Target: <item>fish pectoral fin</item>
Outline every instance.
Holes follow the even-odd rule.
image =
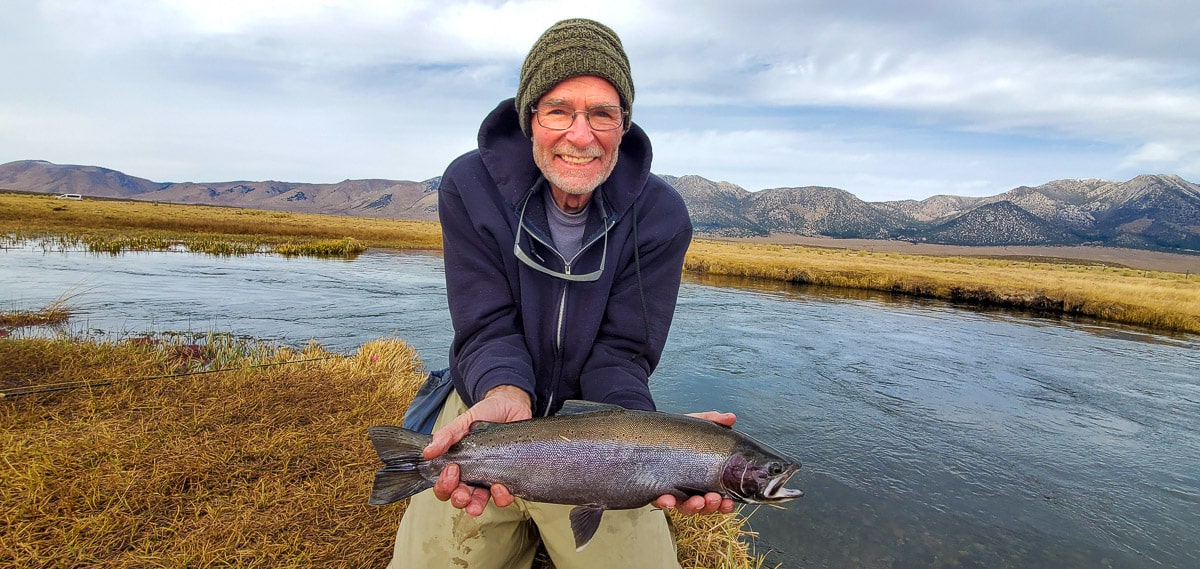
[[[711,490],[707,490],[699,488],[686,486],[675,486],[675,490],[689,497],[692,496],[703,496]]]
[[[576,551],[582,551],[594,536],[600,524],[604,510],[603,506],[592,504],[576,506],[570,513],[569,518],[576,545]]]
[[[603,412],[624,412],[626,409],[617,405],[581,400],[568,400],[556,414],[557,416],[578,415]]]

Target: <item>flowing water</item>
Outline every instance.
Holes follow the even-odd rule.
[[[1106,567],[1200,567],[1200,343],[1196,336],[1168,336],[1091,322],[967,310],[939,302],[739,280],[686,280],[666,353],[651,383],[661,408],[672,411],[723,410],[737,412],[740,428],[805,463],[792,484],[808,494],[783,510],[760,508],[750,515],[759,551],[787,567],[1006,567],[1063,569]],[[99,255],[25,247],[0,252],[0,305],[9,308],[37,308],[65,293],[74,295],[73,333],[115,338],[148,332],[230,332],[299,346],[311,339],[346,354],[368,340],[395,335],[417,347],[429,368],[445,366],[450,334],[440,257],[371,251],[350,262],[273,256],[219,257],[178,253]]]

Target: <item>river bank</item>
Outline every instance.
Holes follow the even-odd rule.
[[[844,239],[786,234],[774,234],[770,236],[729,240],[733,242],[766,243],[784,245],[800,245],[822,248],[861,250],[871,252],[900,253],[929,256],[954,256],[1016,259],[1057,263],[1076,263],[1083,261],[1137,269],[1200,275],[1200,255],[1192,255],[1143,250],[1080,245],[1076,246],[961,246],[911,242],[894,240],[856,239]]]
[[[699,274],[740,276],[888,292],[969,304],[1085,316],[1166,331],[1200,333],[1200,271],[1192,271],[1191,257],[1148,252],[1079,248],[954,248],[888,241],[818,239],[778,235],[768,240],[721,241],[694,239],[684,269]],[[364,247],[437,250],[441,244],[440,228],[437,223],[173,204],[102,200],[67,203],[45,196],[0,193],[0,235],[10,242],[33,239],[86,244],[88,250],[99,252],[176,249],[233,254],[246,251],[287,250],[297,243],[323,251],[332,239]],[[1067,258],[1060,255],[1080,255],[1083,259]],[[908,247],[920,253],[899,252]]]

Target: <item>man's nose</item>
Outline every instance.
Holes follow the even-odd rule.
[[[580,146],[584,146],[588,144],[596,137],[588,121],[586,113],[578,112],[573,116],[573,121],[566,134],[568,140],[574,144]]]

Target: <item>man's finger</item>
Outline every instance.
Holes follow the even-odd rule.
[[[714,411],[707,411],[709,412],[691,413],[687,414],[690,416],[696,417],[720,424],[727,427],[732,427],[736,420],[736,415],[732,413],[725,413]]]
[[[484,511],[490,498],[490,494],[487,490],[479,488],[471,488],[469,501],[465,508],[466,512],[473,517],[481,516]]]
[[[459,509],[466,508],[471,505],[473,498],[472,488],[465,485],[460,485],[452,492],[450,501],[452,506]]]
[[[732,514],[736,506],[735,502],[731,499],[726,498],[722,500],[720,508],[720,512],[724,514]]]
[[[434,432],[430,443],[423,451],[423,456],[426,460],[430,460],[443,454],[454,444],[463,438],[469,431],[472,420],[469,413],[457,417],[444,427]]]
[[[458,465],[451,463],[444,468],[436,480],[434,487],[435,496],[442,501],[450,499],[453,491],[459,487],[460,470]]]
[[[713,493],[709,493],[705,495],[705,505],[702,512],[706,514],[710,514],[716,511],[720,506],[722,502],[722,498],[719,494]]]
[[[508,507],[514,500],[514,498],[504,484],[493,484],[491,487],[491,494],[492,500],[497,507]]]
[[[702,511],[706,503],[704,496],[692,496],[685,501],[678,509],[683,513],[690,515],[694,515]]]

